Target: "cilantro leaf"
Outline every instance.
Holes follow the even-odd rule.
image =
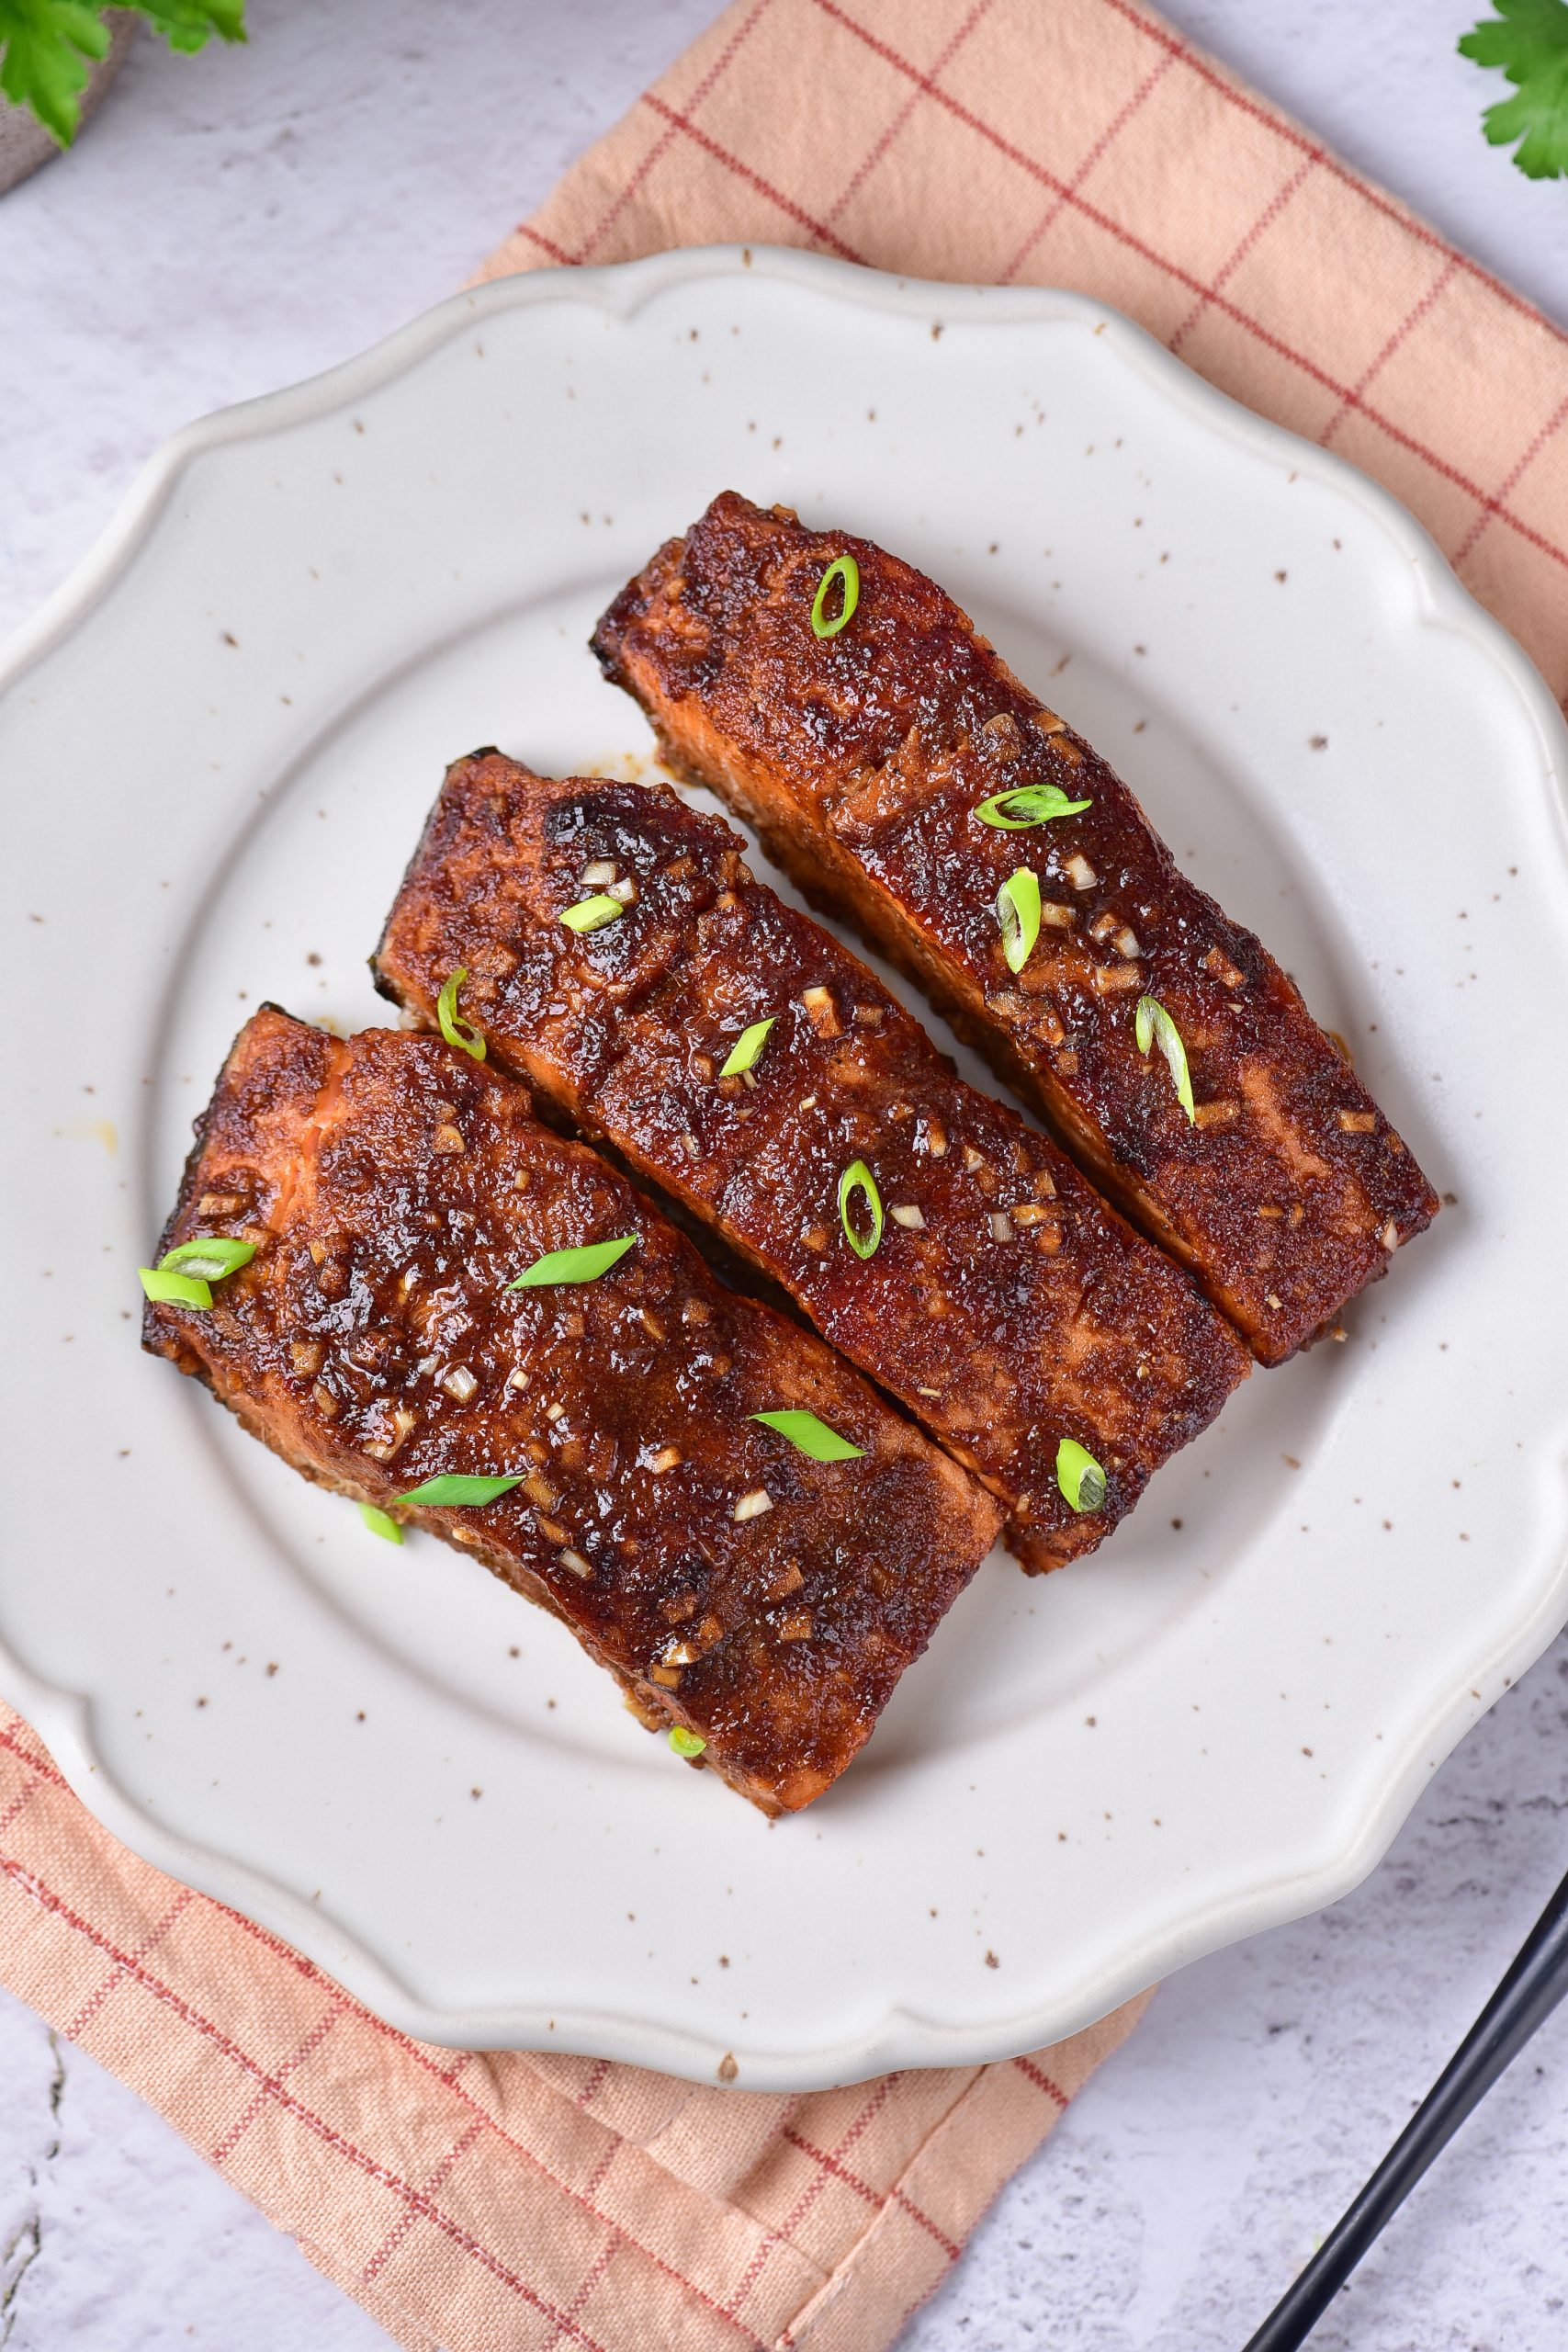
[[[109,35],[96,0],[0,0],[0,94],[16,105],[28,107],[62,147],[70,144],[80,120],[80,102],[91,65],[107,54]],[[141,17],[177,51],[191,52],[200,49],[214,31],[226,41],[244,40],[243,0],[112,0],[113,6]]]
[[[78,124],[81,95],[88,78],[89,63],[105,56],[110,39],[95,8],[85,0],[0,0],[0,90],[14,105],[26,106],[62,146],[68,144]]]
[[[1520,142],[1512,161],[1528,177],[1547,178],[1568,175],[1568,6],[1563,0],[1495,0],[1497,15],[1483,20],[1459,40],[1459,51],[1483,66],[1499,68],[1517,87],[1516,95],[1488,108],[1482,119],[1485,138],[1495,145]]]
[[[132,0],[137,12],[165,39],[172,50],[191,54],[204,46],[212,32],[229,43],[245,40],[243,18],[244,0]]]

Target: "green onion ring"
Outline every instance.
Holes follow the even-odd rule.
[[[1108,1481],[1103,1467],[1078,1442],[1063,1438],[1058,1446],[1055,1473],[1059,1491],[1074,1511],[1082,1514],[1099,1510],[1105,1503]]]
[[[1016,974],[1023,969],[1037,942],[1041,926],[1041,896],[1038,879],[1031,869],[1020,867],[1003,883],[996,902],[996,910],[1001,929],[1003,954],[1010,969]]]
[[[874,1177],[863,1159],[855,1159],[841,1174],[838,1189],[838,1204],[842,1229],[851,1247],[863,1261],[870,1259],[875,1252],[883,1237],[884,1224],[883,1206]],[[851,1222],[850,1204],[857,1192],[864,1196],[871,1220],[870,1238],[863,1241]]]
[[[1144,995],[1136,1005],[1134,1033],[1138,1051],[1146,1058],[1156,1044],[1167,1061],[1179,1102],[1190,1123],[1195,1124],[1195,1105],[1187,1055],[1183,1040],[1171,1016],[1157,1000]]]
[[[860,593],[860,571],[855,559],[846,554],[836,558],[825,570],[818,583],[811,612],[811,625],[814,634],[820,639],[828,639],[837,636],[847,625],[857,608]],[[829,620],[825,616],[826,600],[831,585],[836,580],[842,582],[842,606],[837,617]]]
[[[459,966],[451,972],[439,993],[436,1011],[441,1033],[447,1043],[468,1054],[478,1062],[485,1061],[488,1048],[484,1036],[472,1023],[459,1018],[457,1008],[458,995],[468,976],[467,968]]]

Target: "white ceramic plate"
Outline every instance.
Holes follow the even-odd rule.
[[[408,2030],[453,2043],[573,2047],[706,2077],[731,2052],[743,2086],[791,2087],[1018,2052],[1077,2027],[1188,1957],[1339,1895],[1371,1866],[1437,1761],[1567,1616],[1560,1327],[1568,1289],[1568,1094],[1553,1079],[1568,974],[1561,719],[1538,679],[1392,501],[1344,465],[1232,406],[1120,319],[1072,295],[898,283],[798,254],[721,251],[504,282],[457,300],[340,371],[196,426],[152,464],[109,537],[14,649],[0,711],[5,967],[7,1538],[0,1587],[0,1677],[98,1816],[143,1854],[268,1923]],[[642,1733],[561,1629],[433,1541],[393,1551],[241,1434],[199,1389],[137,1353],[135,1267],[160,1228],[189,1131],[237,1023],[265,997],[348,1028],[385,1017],[364,966],[446,761],[491,740],[547,769],[635,769],[649,750],[641,718],[600,679],[583,640],[607,594],[725,484],[872,534],[929,568],[1125,773],[1194,874],[1282,956],[1451,1204],[1348,1320],[1349,1339],[1253,1381],[1100,1556],[1038,1583],[994,1558],[904,1684],[863,1759],[807,1816],[773,1826]]]

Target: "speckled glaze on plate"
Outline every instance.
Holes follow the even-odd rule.
[[[1568,1616],[1560,1321],[1568,1277],[1559,1173],[1568,1153],[1568,1097],[1546,1078],[1568,971],[1562,719],[1538,678],[1393,502],[1341,462],[1234,407],[1119,317],[1076,295],[907,284],[792,253],[719,251],[502,282],[457,300],[333,375],[197,425],[154,461],[107,539],[7,652],[0,707],[0,931],[12,1016],[4,1160],[10,1493],[0,1601],[0,1689],[34,1719],[85,1801],[138,1851],[276,1928],[400,2026],[439,2042],[575,2048],[752,2087],[806,2087],[908,2064],[972,2063],[1044,2042],[1197,1953],[1335,1898],[1371,1868],[1442,1754]],[[491,741],[543,768],[637,771],[650,751],[638,714],[599,679],[583,640],[609,592],[726,484],[870,533],[930,569],[1128,777],[1190,870],[1281,956],[1450,1201],[1438,1225],[1347,1317],[1348,1338],[1250,1383],[1101,1555],[1041,1582],[989,1562],[840,1786],[803,1817],[773,1826],[642,1733],[562,1631],[443,1546],[380,1544],[136,1346],[136,1268],[162,1223],[189,1132],[236,1025],[265,997],[346,1028],[386,1017],[363,964],[448,758]]]

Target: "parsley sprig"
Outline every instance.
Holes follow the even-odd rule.
[[[0,0],[0,92],[14,104],[27,107],[63,147],[70,144],[79,125],[82,95],[92,65],[106,57],[111,42],[102,6],[87,0]],[[244,0],[111,0],[122,12],[139,15],[177,51],[193,52],[202,48],[213,32],[228,42],[244,40]]]
[[[1482,117],[1484,135],[1491,143],[1506,146],[1519,141],[1512,160],[1520,172],[1532,178],[1553,178],[1568,173],[1568,6],[1563,0],[1494,0],[1497,14],[1484,19],[1459,40],[1459,51],[1483,67],[1499,68],[1516,87],[1515,95],[1490,107]]]

